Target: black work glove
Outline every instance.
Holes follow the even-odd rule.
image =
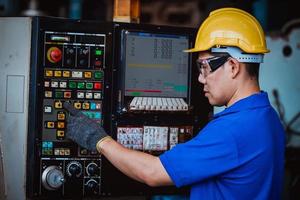
[[[77,143],[81,146],[89,150],[95,151],[96,150],[96,145],[98,141],[107,136],[108,136],[104,129],[98,124],[96,122],[89,118],[80,111],[74,108],[70,103],[64,102],[63,106],[66,110],[70,112],[70,114],[67,120],[67,132],[66,136]]]

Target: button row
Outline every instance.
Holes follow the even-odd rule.
[[[93,119],[100,120],[102,115],[102,113],[100,112],[83,112],[83,114],[84,114],[91,119]]]
[[[59,70],[45,70],[45,77],[54,77],[75,78],[89,78],[102,79],[103,77],[103,72],[101,71],[94,71],[96,72],[88,71],[77,71]]]
[[[79,155],[88,155],[88,154],[92,155],[96,155],[99,153],[95,150],[90,151],[84,148],[81,148],[79,153],[81,154]]]
[[[45,128],[49,129],[53,129],[57,128],[60,129],[64,129],[65,127],[65,122],[63,121],[56,121],[58,122],[52,121],[45,121],[45,125],[44,123]]]
[[[90,90],[94,89],[98,90],[102,89],[102,83],[100,82],[84,82],[68,81],[70,82],[64,81],[45,81],[44,83],[44,87],[47,88],[51,87],[52,88],[60,88],[81,89],[90,89]]]
[[[96,102],[74,102],[73,105],[76,109],[91,110],[101,110],[102,106],[103,105],[99,102],[95,103]],[[53,111],[53,107],[55,108],[56,109],[62,109],[63,107],[63,102],[61,101],[55,101],[53,106],[49,105],[45,105],[44,108],[44,113],[51,114]],[[61,111],[60,110],[57,114],[57,119],[60,120],[65,120],[66,117],[65,112]]]
[[[73,96],[71,91],[45,91],[44,97],[45,96],[47,98],[53,98],[53,97],[57,99],[62,99],[60,98],[69,99],[73,98],[84,99],[94,99],[98,100],[102,98],[102,96],[101,92],[85,92],[81,91],[73,92]]]
[[[69,156],[70,154],[70,149],[68,148],[54,148],[54,155],[59,156],[59,155],[62,156],[64,155]]]

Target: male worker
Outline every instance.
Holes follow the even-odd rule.
[[[178,145],[158,157],[134,150],[127,149],[109,137],[101,127],[78,111],[69,104],[65,103],[65,108],[69,110],[71,114],[68,120],[68,137],[87,149],[96,149],[116,167],[128,176],[134,179],[152,186],[174,185],[178,186],[191,185],[190,199],[236,199],[240,200],[267,199],[273,200],[281,198],[281,194],[283,178],[284,156],[284,131],[275,110],[271,107],[267,94],[260,90],[258,79],[259,65],[263,60],[263,55],[269,51],[266,47],[265,37],[262,29],[257,20],[247,12],[233,8],[224,8],[213,11],[200,27],[197,36],[194,48],[186,51],[191,52],[198,52],[199,82],[204,85],[204,92],[210,103],[217,106],[226,106],[225,110],[215,115],[213,119],[202,129],[198,135],[186,143]]]

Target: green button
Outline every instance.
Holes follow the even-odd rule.
[[[104,74],[100,71],[96,71],[94,74],[95,79],[101,79],[103,75]]]
[[[73,89],[76,88],[76,82],[72,81],[70,81],[69,84],[69,88]]]
[[[55,92],[55,97],[58,98],[62,98],[63,96],[63,92],[59,91]]]
[[[86,89],[93,89],[93,83],[86,83]]]
[[[84,89],[85,87],[85,83],[83,82],[79,82],[77,86],[78,89]]]
[[[95,55],[100,56],[98,55],[102,55],[102,50],[96,49],[95,51]]]

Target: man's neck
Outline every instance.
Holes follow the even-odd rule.
[[[232,97],[227,104],[226,107],[228,107],[232,105],[236,102],[247,97],[260,92],[260,89],[259,84],[257,80],[249,79],[247,81],[243,81],[243,83],[239,85],[233,94]]]

